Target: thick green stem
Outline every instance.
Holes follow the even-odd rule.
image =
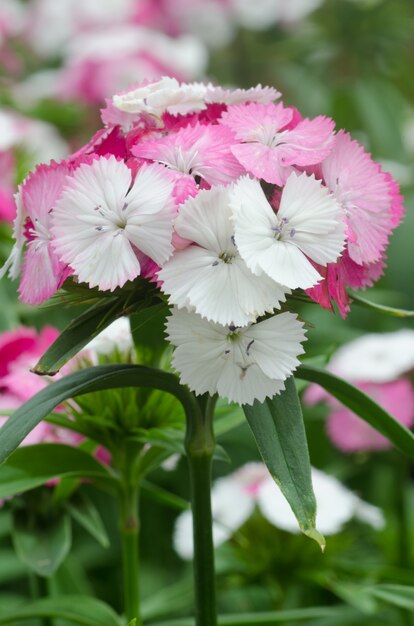
[[[121,531],[123,574],[124,600],[124,609],[128,622],[135,618],[137,626],[142,624],[140,616],[139,572],[139,545],[138,492],[138,487],[127,485],[122,495],[121,510]]]
[[[217,620],[215,589],[214,551],[212,533],[211,484],[211,477],[212,461],[215,444],[213,428],[213,418],[215,399],[204,395],[199,402],[199,410],[191,415],[187,414],[186,448],[189,465],[191,489],[191,497],[193,518],[194,558],[194,567],[196,618],[196,626],[216,626]]]

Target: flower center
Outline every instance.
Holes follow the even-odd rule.
[[[296,234],[296,230],[288,227],[289,221],[285,216],[278,221],[276,225],[271,227],[271,229],[274,234],[274,239],[278,240],[286,238],[287,233],[289,238],[293,238]]]

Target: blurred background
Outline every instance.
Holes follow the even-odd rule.
[[[374,302],[414,310],[414,90],[413,71],[414,39],[414,0],[0,0],[0,256],[3,261],[10,251],[15,189],[35,164],[61,158],[83,145],[101,125],[99,111],[112,93],[145,78],[155,79],[168,74],[184,81],[208,80],[230,86],[275,85],[282,93],[285,104],[296,106],[304,116],[328,115],[360,141],[399,182],[405,195],[406,217],[391,239],[385,275],[367,295]],[[343,617],[306,622],[325,626],[345,624],[413,624],[411,609],[389,605],[379,607],[364,592],[364,586],[377,582],[414,585],[414,491],[410,463],[393,449],[344,453],[330,441],[325,427],[329,407],[322,403],[304,408],[312,465],[334,476],[360,497],[382,509],[386,522],[381,531],[352,520],[330,539],[324,556],[311,541],[274,527],[257,511],[217,553],[221,611],[260,611],[322,605],[346,604]],[[191,614],[191,567],[174,552],[172,537],[177,511],[143,494],[142,508],[143,590],[148,620],[165,617]],[[117,557],[116,513],[102,495],[85,486],[100,511],[112,543],[106,551],[77,528],[71,553],[52,581],[56,588],[72,592],[92,592],[119,608],[121,579]],[[347,319],[307,304],[300,312],[315,326],[308,334],[308,355],[327,359],[339,346],[368,332],[386,332],[413,327],[411,321],[382,315],[354,306]],[[47,323],[61,329],[75,312],[71,310],[28,307],[17,301],[16,285],[4,279],[0,283],[0,332],[25,324],[40,329]],[[27,569],[11,549],[9,513],[0,510],[0,612],[10,605],[14,595],[28,594]],[[215,463],[216,478],[259,457],[248,429],[242,425],[219,438],[232,463]],[[155,483],[184,498],[189,498],[185,460],[181,459],[174,471],[161,471],[153,478]]]

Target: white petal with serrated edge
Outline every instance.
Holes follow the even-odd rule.
[[[83,282],[87,283],[92,287],[98,286],[102,290],[113,290],[118,286],[122,287],[128,280],[133,280],[140,272],[140,264],[126,236],[107,233],[102,237],[91,242],[83,252],[77,256],[76,260],[71,266],[77,274],[79,282]]]
[[[227,250],[234,232],[229,209],[229,189],[219,186],[211,189],[200,191],[195,198],[189,198],[181,207],[174,224],[176,230],[179,235],[194,242],[203,247],[219,254]]]
[[[301,343],[306,340],[303,323],[298,321],[296,316],[286,311],[252,326],[245,331],[244,336],[249,346],[249,352],[265,374],[271,378],[277,378],[284,381],[300,363],[296,356],[305,353]]]
[[[299,175],[292,173],[289,177],[283,190],[278,215],[279,219],[287,218],[289,230],[294,229],[293,243],[299,247],[304,253],[314,261],[322,265],[336,261],[345,246],[345,226],[342,208],[328,189],[319,181],[305,173]]]

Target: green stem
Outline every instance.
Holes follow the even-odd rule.
[[[121,501],[121,531],[123,574],[124,598],[124,609],[128,622],[136,618],[136,626],[141,626],[140,609],[139,578],[139,545],[138,547],[139,537],[138,500],[139,489],[138,486],[125,485]]]
[[[213,416],[216,399],[206,395],[199,400],[199,410],[187,415],[186,449],[189,465],[193,519],[194,557],[194,578],[195,584],[196,626],[217,626],[217,619],[215,589],[214,551],[212,533],[211,482],[212,459],[215,446],[213,427]]]

